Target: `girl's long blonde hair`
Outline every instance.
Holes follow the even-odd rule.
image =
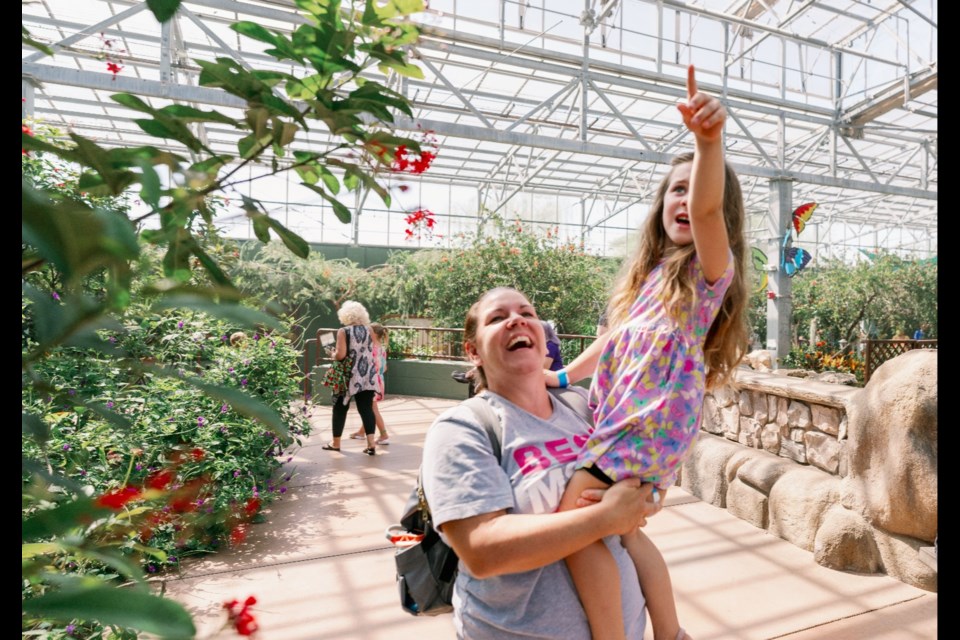
[[[669,242],[662,220],[665,195],[675,168],[693,160],[693,153],[685,153],[675,157],[671,163],[671,169],[661,182],[632,258],[624,264],[608,306],[609,323],[612,328],[624,322],[628,316],[630,308],[637,299],[647,277],[660,262],[664,263],[659,293],[668,309],[678,309],[682,301],[692,301],[696,294],[688,267],[695,254],[694,243],[678,247]],[[723,210],[730,247],[734,260],[734,277],[725,295],[722,306],[707,335],[704,349],[707,389],[726,383],[742,358],[749,343],[745,316],[748,299],[746,276],[746,243],[744,231],[745,211],[740,183],[733,169],[725,162],[725,176]]]

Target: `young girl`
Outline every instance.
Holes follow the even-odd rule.
[[[376,426],[380,435],[376,441],[376,445],[390,445],[389,435],[386,429],[384,420],[379,410],[378,403],[384,396],[384,377],[387,367],[387,355],[389,342],[388,332],[381,323],[375,322],[370,324],[374,342],[374,354],[375,364],[378,368],[378,378],[377,383],[378,387],[375,393],[372,407],[375,416]],[[351,439],[365,439],[362,428],[351,435]]]
[[[545,373],[550,386],[565,386],[593,374],[589,404],[594,409],[595,428],[578,459],[578,468],[566,489],[560,510],[574,508],[578,496],[586,489],[601,488],[630,476],[654,483],[660,499],[676,479],[680,467],[698,431],[704,390],[728,379],[748,344],[744,314],[746,306],[744,208],[739,182],[724,160],[721,135],[726,113],[718,100],[697,91],[693,66],[688,67],[686,102],[677,105],[685,124],[695,137],[695,153],[678,156],[659,187],[636,252],[626,266],[608,305],[609,329],[563,371]],[[594,544],[565,559],[589,619],[593,639],[624,638],[618,585],[603,578],[614,573],[613,559],[604,544]],[[690,638],[679,626],[667,567],[653,543],[639,531],[622,539],[635,562],[657,640]]]

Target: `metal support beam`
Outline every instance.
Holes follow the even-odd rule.
[[[767,298],[767,324],[766,349],[771,351],[776,363],[789,353],[791,346],[792,295],[790,278],[779,268],[782,252],[782,240],[786,231],[790,228],[792,216],[792,180],[776,179],[769,182],[769,207],[767,215],[767,228],[770,234],[764,248],[771,267],[768,277],[768,288],[775,296]]]
[[[92,34],[98,33],[105,28],[138,13],[146,8],[147,4],[145,2],[133,6],[100,22],[85,28],[75,34],[64,39],[57,43],[50,45],[55,55],[61,49],[86,38]],[[22,60],[22,63],[32,63],[47,55],[41,51],[28,56]]]

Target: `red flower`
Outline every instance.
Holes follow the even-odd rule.
[[[194,461],[198,461],[198,462],[203,460],[205,456],[205,451],[201,448],[195,448],[191,451],[191,455]]]
[[[244,541],[247,535],[247,524],[239,524],[231,531],[230,536],[230,541],[232,545],[238,545]]]
[[[775,292],[771,291],[767,291],[767,298],[770,300],[775,300],[777,296]]]
[[[147,486],[152,489],[163,490],[174,480],[174,472],[170,470],[161,470],[150,475],[146,481]]]
[[[122,509],[127,503],[140,497],[142,493],[140,489],[129,486],[113,490],[97,498],[95,502],[98,506],[111,509],[118,510]]]
[[[244,510],[248,515],[255,515],[259,509],[261,504],[259,498],[249,498],[246,502]]]
[[[30,136],[34,136],[34,132],[30,129],[30,127],[25,124],[22,124],[22,133],[24,133]]]
[[[122,72],[123,67],[117,63],[113,62],[107,62],[107,70],[114,74],[115,77],[121,70]]]
[[[228,613],[228,620],[234,627],[239,635],[250,636],[254,634],[258,629],[258,623],[252,614],[249,610],[257,601],[255,597],[251,596],[247,598],[242,606],[235,599],[224,603],[224,607]]]

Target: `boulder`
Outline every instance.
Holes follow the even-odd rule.
[[[865,388],[849,402],[848,413],[846,458],[847,474],[841,484],[841,501],[844,506],[861,514],[874,526],[887,532],[931,542],[936,538],[938,519],[937,437],[938,431],[937,350],[912,350],[888,361],[878,368]]]
[[[884,571],[880,551],[874,538],[874,530],[862,516],[837,504],[828,510],[814,540],[814,558],[817,563],[828,568],[845,571],[853,571],[865,573],[876,573]]]

